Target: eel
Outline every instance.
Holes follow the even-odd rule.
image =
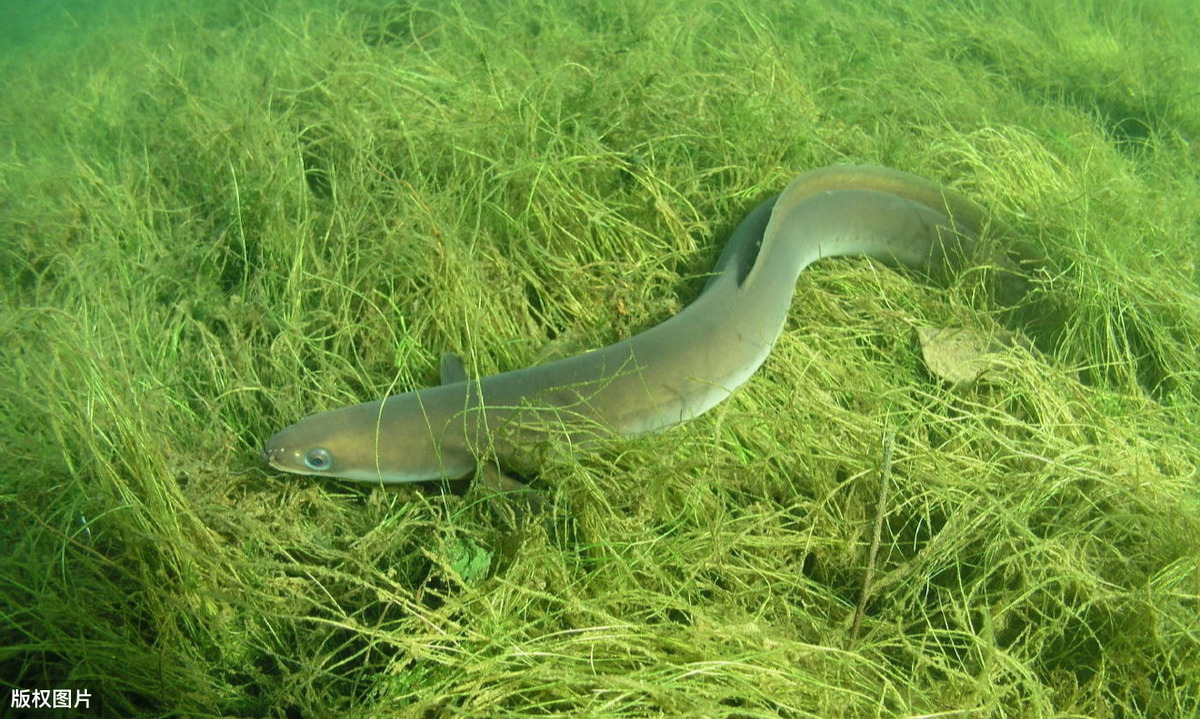
[[[602,438],[650,433],[693,419],[722,402],[761,366],[783,329],[799,272],[825,257],[865,255],[890,264],[907,266],[937,280],[978,260],[977,249],[986,218],[980,206],[961,194],[932,181],[904,172],[876,166],[832,166],[800,174],[780,193],[757,205],[735,228],[700,295],[676,315],[624,341],[556,361],[479,378],[469,378],[456,355],[443,356],[440,385],[312,415],[278,432],[265,443],[262,456],[271,467],[287,472],[365,482],[392,483],[461,478],[489,464],[517,467],[535,446],[554,441],[575,454]]]

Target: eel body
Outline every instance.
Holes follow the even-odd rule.
[[[598,437],[647,433],[695,418],[724,400],[761,366],[782,330],[799,273],[811,263],[824,257],[864,255],[938,277],[972,261],[984,218],[982,210],[965,196],[921,177],[877,166],[835,166],[807,172],[794,179],[783,192],[762,202],[736,227],[700,296],[672,318],[622,342],[549,363],[470,380],[453,358],[444,358],[441,385],[309,416],[267,440],[262,456],[274,468],[289,472],[381,483],[410,482],[467,476],[483,461],[512,465],[532,447],[547,441],[564,442],[573,452]]]

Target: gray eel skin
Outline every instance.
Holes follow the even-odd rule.
[[[410,482],[467,476],[485,462],[512,467],[534,447],[550,440],[575,453],[597,437],[645,434],[695,418],[724,400],[761,366],[782,330],[799,272],[824,257],[863,255],[939,277],[973,262],[985,214],[972,200],[934,182],[901,171],[869,166],[833,166],[801,174],[780,194],[761,203],[735,229],[699,298],[671,318],[622,342],[549,363],[469,380],[456,356],[444,357],[441,385],[312,415],[280,431],[265,443],[263,457],[271,467],[288,472],[378,483]]]

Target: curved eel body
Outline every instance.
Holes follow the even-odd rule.
[[[313,415],[279,432],[266,442],[262,455],[273,468],[289,472],[385,483],[464,477],[485,461],[511,464],[532,446],[550,439],[568,443],[573,451],[596,437],[643,434],[695,418],[724,400],[761,366],[782,331],[798,274],[816,259],[862,254],[936,276],[970,262],[985,218],[981,209],[966,197],[931,181],[889,168],[836,166],[802,173],[780,194],[761,203],[735,229],[700,297],[673,317],[629,339],[573,357],[472,380],[452,360],[443,361],[442,385]]]

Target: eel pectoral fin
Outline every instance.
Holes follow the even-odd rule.
[[[466,381],[468,378],[462,358],[457,353],[451,352],[445,352],[440,359],[440,383],[444,385],[449,384]]]

